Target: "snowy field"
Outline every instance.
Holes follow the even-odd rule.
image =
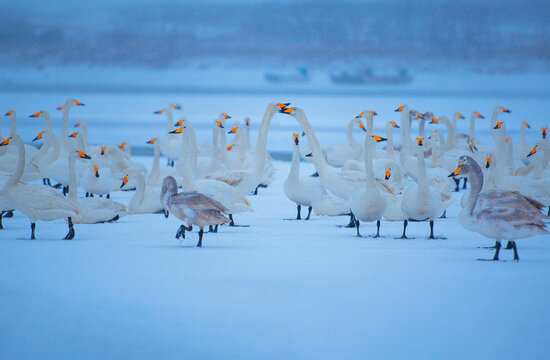
[[[235,215],[236,222],[251,227],[231,228],[223,226],[217,234],[205,234],[203,249],[196,249],[197,233],[193,232],[179,248],[174,236],[180,224],[172,215],[168,220],[161,215],[133,215],[111,224],[75,226],[75,241],[61,241],[67,230],[65,221],[37,222],[37,241],[28,241],[31,226],[21,212],[3,222],[6,229],[0,231],[0,353],[1,359],[250,359],[333,359],[380,358],[465,359],[546,358],[549,351],[550,313],[546,305],[550,297],[550,241],[541,236],[518,241],[521,262],[515,263],[511,251],[501,251],[502,262],[480,262],[475,259],[492,257],[494,251],[477,248],[494,242],[463,230],[458,223],[458,200],[448,211],[448,219],[436,221],[435,232],[448,240],[427,240],[428,223],[410,223],[406,233],[416,239],[398,240],[403,224],[382,222],[382,239],[355,238],[355,230],[335,227],[348,221],[347,217],[332,218],[313,216],[311,221],[284,221],[295,216],[295,207],[283,194],[282,186],[291,164],[277,161],[277,180],[250,200],[255,212]],[[323,144],[345,143],[345,124],[364,109],[376,109],[375,130],[382,136],[386,121],[400,119],[392,110],[404,102],[418,110],[450,115],[459,110],[467,117],[475,108],[488,118],[476,124],[479,137],[489,144],[488,120],[495,105],[510,107],[513,113],[499,116],[508,123],[507,131],[518,145],[520,122],[527,119],[534,128],[526,135],[531,144],[540,137],[540,128],[546,121],[547,96],[513,97],[380,96],[176,95],[20,92],[2,94],[2,107],[19,111],[18,132],[29,142],[46,124],[26,116],[45,108],[52,113],[55,128],[59,130],[61,114],[53,109],[70,96],[85,102],[87,107],[71,109],[71,121],[88,120],[90,143],[117,143],[128,138],[135,146],[163,133],[166,120],[151,113],[170,102],[180,103],[201,140],[211,140],[211,121],[223,110],[239,120],[249,115],[256,131],[268,101],[289,101],[305,109]],[[279,115],[272,120],[267,150],[291,152],[290,134],[299,128],[293,118]],[[132,192],[118,193],[112,198],[127,204]],[[375,224],[361,224],[363,235],[375,232]],[[303,175],[314,172],[311,163],[302,164]],[[149,168],[153,158],[137,157]],[[4,134],[9,134],[9,120],[3,119]],[[459,122],[459,131],[466,132],[469,124]]]
[[[29,221],[16,211],[14,219],[4,219],[5,230],[0,231],[0,357],[4,359],[151,359],[193,359],[247,358],[266,359],[417,358],[430,359],[546,358],[550,347],[548,340],[550,313],[545,305],[550,297],[550,241],[541,237],[518,241],[521,261],[513,262],[511,251],[503,251],[501,258],[508,262],[480,262],[475,259],[491,257],[494,251],[476,248],[493,243],[459,227],[457,202],[448,210],[448,219],[436,221],[436,235],[445,235],[448,240],[427,240],[428,223],[410,223],[408,230],[411,240],[393,239],[401,234],[401,223],[382,222],[381,239],[355,238],[355,230],[336,228],[349,219],[312,216],[311,221],[284,221],[295,216],[295,207],[284,195],[281,187],[291,164],[277,161],[278,177],[271,187],[250,198],[255,212],[235,216],[237,223],[251,225],[247,228],[221,228],[218,234],[205,234],[204,248],[195,248],[198,233],[192,232],[180,248],[173,237],[180,223],[172,216],[167,220],[161,215],[139,215],[124,217],[117,223],[97,225],[75,225],[77,235],[74,241],[59,240],[66,232],[66,222],[37,223],[37,241],[29,241]],[[114,199],[127,203],[132,192],[113,194]],[[375,232],[375,224],[362,224],[363,235]],[[306,174],[313,171],[312,164],[302,164]],[[151,158],[141,158],[148,166]]]

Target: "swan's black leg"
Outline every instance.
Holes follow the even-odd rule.
[[[446,215],[446,210],[444,210],[444,213],[439,217],[442,218],[447,218]]]
[[[202,227],[201,229],[200,227],[199,234],[199,240],[197,244],[197,247],[202,247],[203,230]]]
[[[31,222],[31,240],[36,240],[35,234],[35,230],[36,224],[34,221],[32,224]]]
[[[70,240],[74,239],[75,233],[73,225],[72,218],[70,217],[68,217],[68,223],[69,231],[65,237],[64,239],[66,240]]]
[[[297,205],[297,215],[296,220],[301,220],[301,205]]]
[[[99,195],[99,197],[103,197],[103,195]]]
[[[352,212],[350,212],[350,220],[348,224],[346,225],[338,225],[338,227],[345,228],[352,228],[356,226],[355,221],[357,220]]]
[[[434,223],[434,221],[432,220],[429,221],[430,227],[430,234],[429,239],[435,239],[433,231]]]
[[[89,193],[87,191],[85,194],[85,197],[89,197]]]
[[[43,185],[47,185],[47,179],[45,178],[43,178]]]
[[[180,236],[181,237],[184,239],[185,239],[185,231],[192,231],[192,226],[190,226],[188,227],[182,224],[178,230],[175,237],[176,237],[177,240]]]
[[[218,225],[215,225],[214,229],[214,233],[217,233],[218,231]]]
[[[497,240],[496,245],[496,249],[493,259],[494,261],[498,261],[499,259],[499,252],[501,247],[501,243],[500,240]]]
[[[51,183],[51,182],[50,178],[45,179],[47,180],[47,184],[48,186],[52,186]]]
[[[453,179],[455,182],[455,186],[456,184],[454,192],[459,192],[459,181],[461,180],[454,178]]]
[[[233,226],[231,227],[235,226],[234,220],[233,219],[232,214],[229,214],[230,223],[229,226]]]
[[[90,193],[90,197],[94,197],[94,194],[92,193]]]
[[[66,196],[68,192],[68,186],[63,186],[63,195]]]
[[[480,247],[477,248],[491,249],[495,249],[496,248],[498,243],[500,242],[496,241],[494,246]]]
[[[464,178],[462,189],[467,189],[467,186],[468,178]]]
[[[210,225],[209,228],[209,232],[214,232],[214,230],[213,225]]]
[[[316,172],[310,175],[310,177],[319,177],[319,174],[316,170]]]
[[[379,220],[377,220],[377,230],[376,235],[373,236],[373,238],[377,238],[380,237],[379,231],[380,229],[381,221]]]
[[[513,241],[508,241],[507,246],[506,245],[505,249],[512,249],[514,248]]]
[[[401,237],[399,238],[402,239],[408,239],[408,237],[406,235],[406,229],[408,224],[408,220],[404,220],[403,225],[403,232]]]
[[[519,258],[517,248],[515,241],[511,241],[514,252],[514,260],[519,261]]]
[[[356,220],[355,223],[356,230],[357,232],[356,236],[359,237],[363,237],[360,234],[359,228],[360,226],[360,221],[358,220]]]
[[[253,192],[252,195],[258,195],[258,188],[261,186],[259,185],[258,185]]]
[[[107,194],[106,198],[109,199],[110,199],[110,194]]]
[[[0,229],[3,229],[2,219],[4,212],[5,211],[1,211],[0,214]]]
[[[305,219],[305,220],[309,220],[310,218],[310,217],[312,210],[312,206],[309,206],[308,209],[308,214],[306,218]]]

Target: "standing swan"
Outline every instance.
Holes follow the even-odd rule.
[[[73,239],[75,234],[71,217],[78,216],[78,208],[61,194],[49,186],[44,185],[20,183],[24,171],[25,161],[25,150],[23,140],[19,135],[6,139],[0,146],[8,145],[12,140],[19,153],[17,168],[14,174],[5,182],[2,194],[6,197],[9,207],[20,211],[28,217],[31,223],[31,240],[36,239],[35,234],[36,220],[50,221],[62,218],[68,218],[69,231],[64,239],[69,240]]]
[[[514,251],[514,260],[519,261],[515,240],[538,235],[548,234],[544,220],[546,217],[540,211],[544,206],[537,201],[522,195],[518,192],[494,190],[480,193],[483,186],[483,174],[481,168],[473,158],[465,155],[459,158],[458,168],[448,176],[457,176],[468,177],[470,182],[470,189],[464,196],[463,207],[459,216],[459,222],[466,229],[496,240],[496,250],[492,261],[498,261],[502,238],[508,240],[511,244]],[[533,207],[525,207],[524,203],[531,203]]]
[[[204,195],[197,192],[187,192],[177,193],[177,183],[173,177],[169,176],[164,179],[160,196],[161,201],[165,210],[172,213],[179,219],[185,222],[187,226],[182,224],[176,234],[176,239],[185,238],[185,231],[191,231],[193,223],[199,227],[199,240],[196,247],[202,247],[203,227],[214,225],[218,225],[231,222],[224,216],[228,210],[218,202]]]

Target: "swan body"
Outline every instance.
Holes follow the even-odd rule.
[[[363,147],[353,138],[352,131],[354,126],[359,126],[362,130],[366,131],[365,127],[361,121],[361,118],[357,117],[350,121],[347,127],[347,137],[349,144],[343,144],[327,147],[325,150],[326,156],[326,160],[329,165],[336,167],[341,167],[346,160],[353,159],[359,159],[363,151]]]
[[[141,173],[136,171],[131,171],[128,176],[125,176],[122,180],[122,184],[119,188],[124,188],[128,183],[128,178],[131,177],[135,178],[137,184],[135,193],[131,199],[128,208],[128,214],[146,214],[157,213],[163,210],[160,195],[161,191],[161,187],[155,186],[146,186],[145,179]]]

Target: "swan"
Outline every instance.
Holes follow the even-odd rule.
[[[178,136],[171,133],[174,129],[173,116],[172,114],[174,109],[181,109],[181,106],[174,104],[170,104],[163,109],[155,111],[154,110],[154,114],[161,114],[165,113],[167,116],[167,125],[165,134],[160,140],[160,149],[162,154],[167,157],[170,165],[173,166],[175,161],[178,157],[181,151],[181,141]]]
[[[280,103],[270,103],[267,107],[260,128],[254,156],[254,163],[249,169],[231,170],[219,171],[206,177],[216,180],[225,182],[234,187],[244,196],[257,189],[262,183],[264,176],[266,160],[266,150],[269,125],[275,114],[280,110],[285,109],[287,105]],[[222,144],[222,152],[223,148],[224,144]]]
[[[67,153],[72,150],[72,145],[69,139],[69,113],[70,109],[74,106],[85,106],[85,104],[75,99],[70,98],[66,100],[65,105],[57,107],[57,110],[63,110],[63,117],[61,131],[59,139],[60,140],[61,150],[62,153]]]
[[[20,182],[25,168],[25,149],[23,141],[19,135],[16,135],[3,142],[0,146],[4,146],[9,145],[11,141],[18,151],[18,158],[17,169],[5,183],[0,198],[8,204],[0,206],[2,208],[12,208],[20,211],[29,218],[31,225],[31,240],[36,239],[35,234],[36,220],[50,221],[67,217],[69,230],[64,239],[69,240],[73,239],[75,235],[72,218],[78,216],[78,208],[70,201],[58,192],[49,186],[38,184],[28,184]]]
[[[181,236],[185,240],[185,231],[191,231],[193,224],[199,226],[199,239],[196,247],[202,247],[202,240],[205,226],[220,225],[231,221],[224,216],[228,210],[221,204],[215,200],[209,197],[194,191],[177,193],[177,183],[173,177],[168,176],[164,179],[160,196],[164,209],[168,212],[173,214],[179,219],[185,222],[187,226],[182,224],[176,234],[176,240]]]
[[[371,222],[376,220],[377,224],[377,230],[375,238],[379,237],[380,221],[386,209],[386,201],[380,190],[375,177],[372,162],[372,153],[371,148],[375,147],[376,143],[370,132],[367,132],[364,148],[365,152],[365,170],[366,178],[365,185],[351,196],[349,206],[356,219],[355,223],[358,237],[361,236],[359,231],[360,221]]]
[[[366,129],[361,121],[362,114],[356,117],[350,121],[347,127],[346,136],[349,144],[343,144],[327,147],[325,150],[327,163],[332,166],[337,167],[342,167],[342,166],[346,160],[353,159],[358,160],[363,151],[361,144],[354,139],[352,132],[354,126],[359,126],[364,132]]]
[[[523,121],[521,125],[521,144],[518,150],[519,150],[520,154],[517,158],[517,159],[522,161],[524,162],[526,161],[526,157],[530,150],[530,147],[526,139],[526,133],[525,135],[526,128],[531,129],[530,125],[527,121]]]
[[[81,178],[81,185],[87,193],[101,196],[106,195],[109,199],[111,192],[119,190],[120,179],[121,179],[123,175],[120,171],[115,171],[109,167],[100,167],[99,162],[96,160],[92,159],[92,163],[83,174]]]
[[[395,159],[395,152],[393,138],[393,128],[400,128],[400,126],[396,124],[398,123],[392,121],[388,121],[386,124],[386,136],[387,140],[385,156],[388,159]]]
[[[320,200],[325,192],[320,183],[319,178],[315,177],[300,177],[300,163],[299,140],[299,134],[295,133],[293,136],[294,143],[291,167],[287,178],[284,183],[283,189],[285,194],[290,201],[296,203],[297,207],[297,215],[296,220],[301,220],[301,206],[308,206],[308,214],[305,220],[309,220],[313,208],[313,204]]]
[[[159,165],[160,151],[159,138],[153,138],[145,143],[154,145],[154,158],[151,170],[149,175],[147,179],[147,186],[161,186],[163,179],[167,176],[172,176],[176,178],[177,174],[176,170],[172,167],[164,167],[161,169]],[[180,182],[178,185],[181,185],[181,179]]]
[[[13,137],[17,132],[17,120],[16,111],[14,110],[10,110],[4,115],[6,116],[10,116],[11,118],[11,123],[10,136]],[[26,161],[36,154],[38,149],[36,147],[29,145],[25,144],[25,149]]]
[[[146,186],[145,178],[139,171],[131,170],[122,180],[121,189],[125,187],[128,183],[128,178],[136,178],[136,190],[127,208],[129,214],[148,214],[161,212],[163,209],[160,197],[161,188],[158,186]]]
[[[184,127],[186,140],[185,151],[184,157],[180,156],[177,169],[179,173],[183,176],[182,189],[185,192],[196,191],[209,197],[221,203],[229,212],[230,226],[236,226],[233,220],[233,214],[240,213],[248,211],[252,211],[249,201],[234,188],[224,182],[210,179],[196,179],[195,175],[197,167],[197,159],[196,138],[194,130],[190,124]]]
[[[28,116],[34,118],[43,117],[46,122],[47,129],[48,129],[53,132],[53,128],[51,118],[49,112],[45,110],[42,110],[38,112]]]
[[[454,129],[455,133],[455,142],[465,143],[469,143],[470,141],[469,136],[466,134],[462,133],[458,133],[457,123],[457,119],[461,119],[464,120],[465,118],[461,113],[457,112],[456,111],[453,115],[452,120],[452,125]]]
[[[78,215],[72,218],[73,222],[79,224],[91,224],[115,221],[126,214],[126,206],[110,199],[94,197],[78,198],[77,194],[76,169],[76,162],[77,156],[81,159],[90,159],[90,156],[81,151],[70,151],[68,158],[68,169],[70,180],[68,190],[68,198],[78,209]]]
[[[441,215],[442,202],[440,192],[428,184],[428,182],[423,152],[423,139],[418,137],[416,150],[417,156],[418,176],[415,183],[409,184],[403,193],[401,208],[404,214],[410,219],[418,221],[422,221],[429,220],[430,226],[430,239],[435,239],[433,232],[434,219]]]
[[[545,217],[540,211],[544,206],[537,201],[524,196],[517,192],[498,190],[480,193],[483,186],[483,174],[480,167],[474,159],[466,155],[459,158],[458,168],[448,176],[459,176],[468,177],[471,185],[464,197],[466,201],[459,215],[459,223],[466,229],[496,240],[496,250],[492,261],[498,261],[502,239],[510,241],[514,252],[514,260],[519,261],[519,257],[515,240],[550,233],[546,230]],[[522,205],[527,201],[539,210],[529,210]]]
[[[497,117],[499,113],[511,113],[511,110],[501,106],[495,106],[495,107],[492,114],[490,126],[491,126],[491,129],[495,129],[495,126],[497,126]],[[491,134],[495,143],[497,142],[497,136],[493,130]]]

